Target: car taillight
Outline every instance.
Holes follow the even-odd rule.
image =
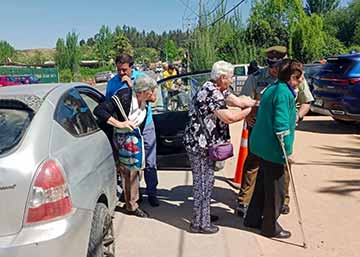
[[[350,84],[356,84],[360,82],[360,78],[353,78],[349,80]]]
[[[31,190],[29,200],[27,204],[27,215],[25,221],[28,224],[45,221],[64,216],[71,212],[72,208],[72,205],[68,188],[63,172],[57,162],[53,160],[47,160],[40,166],[35,178],[35,180]]]
[[[335,84],[343,86],[351,85],[356,84],[360,82],[360,78],[343,79],[333,78],[319,78],[322,80],[330,81],[334,83]]]

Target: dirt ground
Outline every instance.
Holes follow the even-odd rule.
[[[225,182],[227,177],[233,177],[236,163],[236,157],[230,160],[223,171],[216,173],[216,180],[212,208],[212,212],[220,216],[219,222],[220,232],[214,235],[204,235],[192,234],[188,232],[189,221],[191,217],[192,200],[191,189],[191,172],[181,171],[159,171],[159,197],[161,201],[161,206],[157,208],[150,208],[145,198],[142,207],[150,213],[151,217],[147,219],[141,219],[125,215],[120,212],[116,212],[115,227],[117,238],[117,256],[140,257],[159,257],[163,256],[170,257],[195,257],[245,256],[254,257],[258,256],[327,257],[360,257],[360,129],[359,125],[348,126],[334,122],[331,118],[320,116],[311,116],[306,118],[298,128],[296,135],[295,153],[297,164],[293,166],[293,174],[302,215],[308,248],[301,248],[302,240],[293,198],[290,203],[291,213],[280,217],[281,225],[292,232],[293,236],[287,240],[273,240],[260,236],[254,231],[249,231],[242,226],[242,219],[234,214],[233,209],[235,205],[235,191]],[[241,123],[231,127],[232,140],[237,151],[241,133]]]

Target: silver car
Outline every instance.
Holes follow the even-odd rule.
[[[106,135],[99,127],[92,111],[97,104],[103,100],[103,95],[94,89],[82,84],[40,84],[28,87],[16,86],[0,89],[0,257],[45,257],[114,256],[114,239],[112,218],[116,203],[116,172],[111,146]]]

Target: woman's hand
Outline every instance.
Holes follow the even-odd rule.
[[[118,121],[115,127],[122,129],[130,129],[128,130],[132,131],[134,130],[136,126],[135,126],[134,122],[128,120],[123,122]]]
[[[289,164],[294,164],[295,162],[295,158],[294,154],[292,154],[287,157],[288,159]]]
[[[110,117],[106,122],[114,127],[122,129],[130,129],[128,130],[133,131],[136,126],[135,125],[133,122],[128,120],[128,121],[121,122],[114,118],[115,117]]]

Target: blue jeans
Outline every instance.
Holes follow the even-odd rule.
[[[158,177],[157,177],[156,154],[156,138],[154,122],[152,121],[150,124],[146,124],[143,133],[145,153],[145,165],[144,176],[146,184],[146,192],[148,196],[156,196],[157,194]]]
[[[169,101],[168,97],[169,98],[168,94],[168,90],[164,88],[163,87],[161,92],[162,92],[163,103],[164,109],[166,112],[168,109],[168,99]]]

